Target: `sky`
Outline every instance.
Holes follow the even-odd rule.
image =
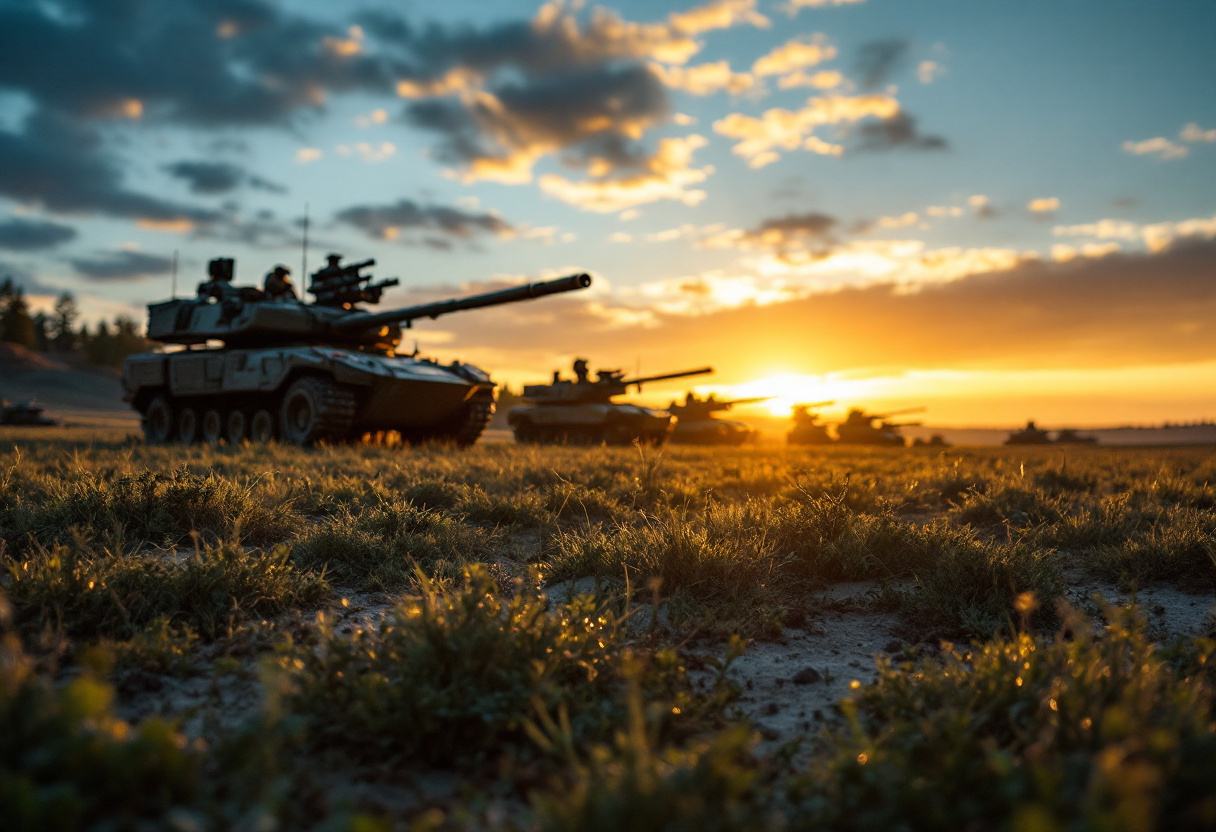
[[[586,292],[444,318],[411,329],[402,348],[478,364],[509,385],[542,380],[580,355],[597,365],[654,373],[714,365],[693,389],[725,395],[773,395],[763,409],[780,416],[796,401],[837,399],[836,408],[925,406],[928,425],[1142,424],[1216,417],[1216,3],[1195,1],[731,0],[599,4],[471,0],[339,3],[316,0],[0,0],[0,273],[16,278],[39,310],[70,290],[88,319],[134,315],[172,291],[191,292],[213,256],[236,257],[238,283],[258,284],[276,262],[290,266],[301,285],[303,218],[308,215],[311,269],[329,252],[377,260],[376,276],[400,278],[383,308],[586,270],[595,280]],[[643,399],[660,403],[686,389],[677,383],[645,388]]]

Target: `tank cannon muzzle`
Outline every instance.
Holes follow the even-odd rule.
[[[386,324],[404,324],[408,326],[412,321],[424,318],[434,319],[444,314],[524,301],[560,293],[585,289],[591,285],[591,276],[584,273],[461,298],[456,298],[376,313],[357,313],[333,323],[333,328],[339,332],[352,332]]]
[[[888,419],[894,416],[925,412],[926,408],[922,407],[914,407],[901,409],[880,414],[874,414],[870,415],[870,419],[878,419],[883,420]]]

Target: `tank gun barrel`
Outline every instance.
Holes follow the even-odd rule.
[[[376,313],[358,313],[333,323],[333,328],[340,332],[351,332],[385,324],[402,323],[408,324],[414,320],[425,318],[434,319],[445,314],[523,301],[554,294],[584,289],[591,285],[591,277],[585,273],[470,296],[444,300]]]
[[[718,403],[729,407],[739,405],[755,404],[771,400],[774,396],[765,396],[761,397],[753,397],[722,401]]]
[[[923,407],[913,407],[911,408],[906,408],[879,414],[874,414],[870,417],[873,419],[886,419],[895,416],[924,412],[927,408]]]
[[[804,408],[808,410],[816,408],[829,406],[835,404],[834,399],[810,403],[798,403],[793,406],[797,408]]]
[[[654,382],[700,375],[709,374],[713,372],[713,367],[704,367],[696,369],[666,374],[628,379],[621,380],[620,383],[624,385],[639,385]]]

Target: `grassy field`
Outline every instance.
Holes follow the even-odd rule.
[[[9,432],[0,442],[0,815],[17,829],[836,829],[1168,829],[1216,827],[1216,452],[1211,449],[924,449],[585,449],[481,445],[471,449],[358,447],[150,448],[122,436]]]

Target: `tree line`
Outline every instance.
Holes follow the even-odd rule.
[[[50,313],[41,312],[31,315],[23,289],[10,278],[5,278],[0,284],[0,341],[12,343],[38,352],[80,357],[93,365],[118,368],[128,355],[148,349],[152,344],[143,337],[135,320],[119,314],[111,323],[101,319],[92,329],[86,324],[79,324],[79,310],[72,294],[66,291],[60,295]]]

